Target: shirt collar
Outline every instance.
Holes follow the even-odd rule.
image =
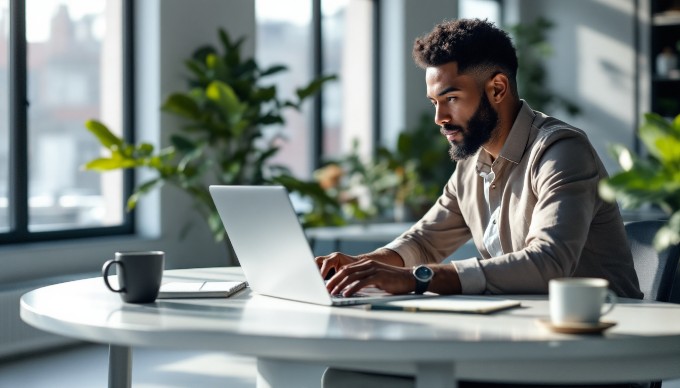
[[[530,137],[532,124],[536,116],[534,112],[526,101],[521,100],[521,104],[520,109],[499,156],[500,157],[516,164],[520,162],[525,150]],[[490,172],[492,163],[490,155],[481,147],[477,154],[477,172]]]
[[[522,104],[508,136],[499,156],[516,164],[520,162],[525,151],[530,137],[532,125],[536,115],[527,102],[521,99]]]

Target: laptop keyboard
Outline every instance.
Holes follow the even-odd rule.
[[[354,298],[368,297],[370,295],[361,293],[356,293],[354,294],[349,296],[345,296],[342,294],[334,294],[330,296],[335,299]]]

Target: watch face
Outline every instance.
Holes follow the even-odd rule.
[[[415,277],[420,280],[426,281],[430,279],[433,275],[433,270],[426,266],[420,266],[416,268],[415,267],[414,273]]]

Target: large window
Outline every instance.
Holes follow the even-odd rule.
[[[314,103],[307,104],[303,113],[289,112],[286,117],[286,126],[269,130],[282,132],[286,141],[282,143],[276,162],[289,166],[300,177],[309,177],[313,169],[325,160],[350,153],[353,141],[358,141],[362,155],[370,156],[376,134],[374,100],[375,78],[375,2],[369,0],[256,0],[257,33],[256,58],[263,68],[275,63],[288,65],[289,71],[272,79],[284,97],[316,76],[332,74],[338,75],[338,80],[326,85],[322,93]]]
[[[323,71],[327,74],[337,74],[339,78],[338,82],[330,84],[324,89],[322,113],[323,129],[322,158],[333,158],[347,153],[351,150],[353,141],[357,141],[360,153],[366,158],[370,157],[374,138],[373,134],[374,116],[377,112],[373,105],[375,75],[373,71],[374,65],[375,39],[371,39],[375,30],[374,6],[371,1],[361,0],[324,0],[321,5],[322,15],[322,39]]]
[[[101,120],[119,134],[130,133],[131,82],[129,69],[131,62],[129,0],[0,0],[0,120],[0,165],[0,237],[3,242],[13,242],[131,232],[132,221],[124,209],[124,200],[129,192],[131,175],[118,172],[102,174],[82,170],[82,166],[102,152],[98,142],[84,127],[84,122],[92,117]]]

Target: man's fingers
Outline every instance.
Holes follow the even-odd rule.
[[[361,291],[365,287],[369,286],[373,284],[373,276],[369,276],[361,280],[356,281],[350,284],[342,290],[339,291],[346,297],[350,297],[355,294]]]
[[[327,288],[331,294],[339,294],[347,287],[363,277],[369,276],[376,271],[373,267],[375,263],[369,260],[364,260],[362,259],[342,266],[339,268],[336,267],[336,274],[331,278],[327,284]]]
[[[321,268],[327,256],[317,256],[319,257],[315,257],[315,259],[314,259],[318,267]]]
[[[331,271],[335,271],[337,268],[337,260],[331,259],[333,258],[326,257],[325,259],[321,261],[320,271],[323,278],[326,279]]]
[[[328,284],[328,289],[331,290],[331,294],[336,294],[343,293],[343,295],[348,296],[356,292],[368,284],[371,277],[376,272],[374,268],[370,267],[353,265],[349,266],[344,266]],[[359,283],[363,285],[358,286]]]

